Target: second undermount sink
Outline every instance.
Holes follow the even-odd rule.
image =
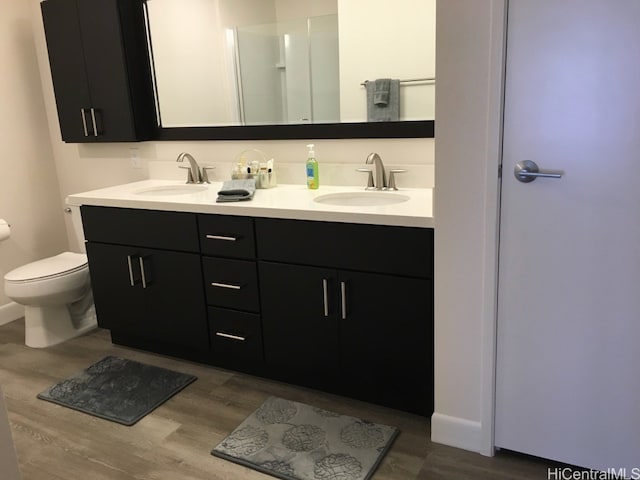
[[[132,192],[137,195],[155,196],[178,195],[190,194],[204,191],[208,189],[208,186],[202,185],[183,184],[181,185],[164,185],[145,188]]]
[[[356,192],[344,192],[321,195],[313,199],[315,202],[328,205],[349,206],[380,206],[396,204],[408,201],[411,197],[401,194],[382,191],[358,191]]]

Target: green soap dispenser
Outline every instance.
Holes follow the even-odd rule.
[[[315,158],[314,144],[308,144],[307,147],[309,150],[307,159],[306,163],[306,167],[307,187],[310,189],[318,189],[319,185],[319,174],[318,163]]]

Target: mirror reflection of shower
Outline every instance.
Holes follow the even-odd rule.
[[[340,121],[339,85],[338,16],[334,14],[292,20],[284,22],[238,27],[227,31],[227,43],[235,75],[235,87],[237,102],[237,117],[242,125],[264,124],[332,123]]]

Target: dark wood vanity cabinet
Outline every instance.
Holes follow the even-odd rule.
[[[260,262],[261,290],[263,294],[263,325],[266,363],[277,366],[283,378],[312,386],[329,387],[338,392],[377,403],[426,415],[431,413],[433,353],[431,280],[418,279],[361,272],[352,272],[266,262]]]
[[[114,343],[165,353],[350,396],[423,415],[433,413],[433,229],[139,210],[122,208],[82,206],[82,215],[99,326],[110,329]]]
[[[427,229],[267,219],[256,219],[264,344],[266,364],[276,366],[282,378],[314,386],[320,385],[344,394],[424,415],[432,413],[433,391],[433,230]]]
[[[150,139],[154,133],[156,120],[150,67],[144,22],[143,0],[46,0],[41,3],[41,7],[62,138],[66,142],[106,142],[133,141]]]
[[[85,206],[81,209],[92,285],[99,326],[110,329],[114,337],[121,336],[132,339],[143,339],[163,345],[170,345],[182,348],[209,349],[209,337],[195,214],[163,212]]]

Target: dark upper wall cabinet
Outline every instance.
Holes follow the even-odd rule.
[[[110,142],[147,140],[153,137],[156,126],[152,84],[144,22],[143,0],[45,0],[41,4],[49,57],[62,137],[65,142]]]

